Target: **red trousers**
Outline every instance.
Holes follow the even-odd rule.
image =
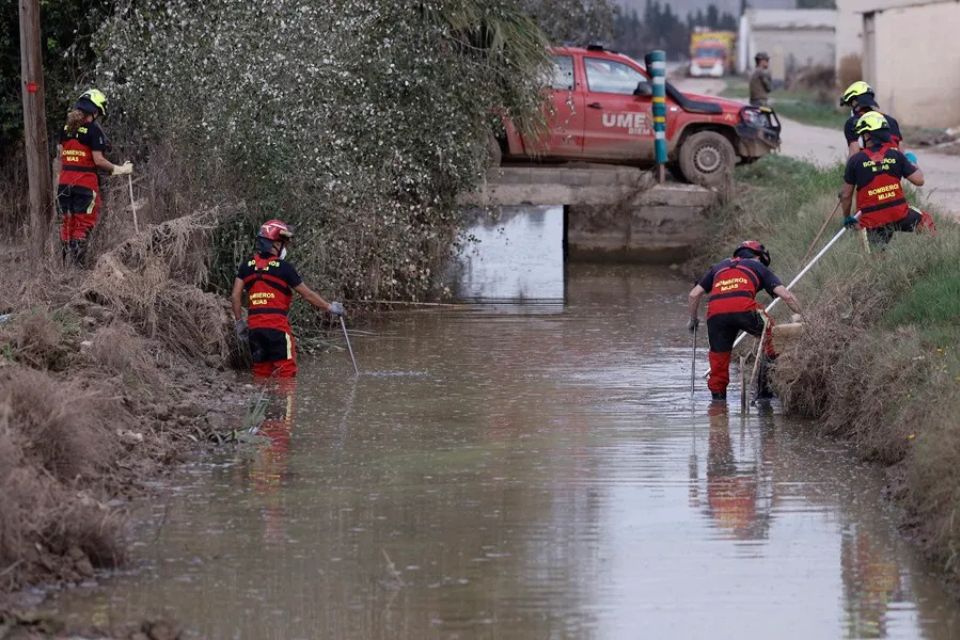
[[[295,343],[292,334],[278,329],[262,328],[251,328],[248,337],[253,363],[253,373],[255,377],[288,378],[296,377],[297,371]]]
[[[57,204],[59,212],[62,218],[60,232],[60,240],[65,243],[74,240],[86,240],[90,231],[96,224],[102,202],[100,192],[80,185],[58,185]]]
[[[710,347],[709,356],[710,370],[708,387],[712,393],[725,393],[729,382],[729,368],[733,344],[740,331],[759,337],[763,331],[763,320],[759,312],[749,312],[718,314],[707,319],[707,324]],[[773,325],[772,318],[767,324],[766,336],[764,338],[764,354],[769,358],[776,358],[771,332]]]

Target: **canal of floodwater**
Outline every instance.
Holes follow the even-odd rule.
[[[262,441],[196,461],[179,472],[163,498],[147,505],[130,571],[55,597],[46,605],[79,625],[167,617],[180,621],[193,637],[385,639],[474,638],[586,639],[685,638],[955,638],[960,634],[957,604],[899,537],[876,471],[857,463],[840,444],[811,437],[809,425],[769,412],[746,415],[710,407],[705,388],[690,398],[690,342],[684,326],[686,282],[668,269],[614,266],[509,267],[492,244],[518,251],[520,240],[502,233],[512,223],[527,228],[539,248],[557,220],[547,210],[540,219],[508,220],[479,232],[488,244],[487,263],[463,266],[471,298],[482,298],[485,277],[503,300],[518,286],[537,304],[488,304],[397,313],[353,338],[362,375],[355,380],[344,352],[304,360],[295,387],[273,389]]]

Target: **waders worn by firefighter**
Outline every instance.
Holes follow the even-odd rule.
[[[729,368],[733,344],[740,330],[759,338],[764,332],[764,349],[758,378],[757,399],[769,399],[772,395],[769,386],[769,366],[777,356],[770,333],[773,323],[769,318],[765,324],[762,309],[754,298],[762,290],[775,297],[779,296],[796,314],[800,313],[799,302],[769,268],[770,254],[762,244],[752,240],[741,243],[735,251],[732,258],[724,260],[710,268],[689,293],[689,328],[692,332],[699,326],[698,311],[703,294],[709,294],[707,306],[707,322],[710,370],[708,385],[714,401],[725,401],[729,377]]]
[[[851,84],[843,93],[840,100],[840,106],[848,106],[851,110],[851,114],[844,124],[844,134],[848,149],[848,158],[860,151],[864,146],[856,130],[857,121],[865,114],[872,111],[880,112],[873,88],[867,83],[863,81],[858,81]],[[891,116],[883,114],[887,121],[890,132],[890,141],[894,147],[899,148],[903,137],[898,122]],[[910,159],[915,163],[915,156]],[[908,157],[913,156],[912,152]]]
[[[841,210],[846,217],[843,224],[849,228],[864,228],[871,243],[881,247],[888,243],[896,231],[909,232],[920,230],[935,231],[935,225],[930,215],[908,205],[901,183],[903,178],[920,187],[925,183],[922,171],[896,148],[887,120],[880,112],[868,112],[857,121],[855,128],[857,135],[863,138],[866,147],[848,159],[844,175],[844,185],[841,192]],[[859,221],[850,213],[854,192],[856,190],[856,209],[860,214]]]
[[[98,169],[114,175],[132,174],[133,166],[129,161],[116,166],[102,155],[109,150],[109,142],[96,119],[106,115],[107,98],[103,93],[95,88],[83,93],[67,116],[67,121],[60,135],[58,150],[59,166],[54,170],[60,174],[57,180],[57,207],[61,220],[60,237],[64,262],[83,266],[89,233],[97,222],[102,199]]]
[[[257,236],[255,253],[250,260],[240,263],[231,296],[237,338],[248,341],[253,362],[253,372],[256,377],[290,378],[295,376],[297,371],[295,345],[288,315],[295,291],[316,308],[342,317],[345,312],[340,302],[329,303],[304,284],[295,267],[286,260],[287,245],[293,236],[291,228],[283,221],[272,219],[262,225]],[[243,303],[245,293],[247,302],[247,320],[243,320]]]

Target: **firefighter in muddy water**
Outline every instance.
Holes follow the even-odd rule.
[[[871,243],[880,246],[887,244],[895,231],[910,232],[919,230],[934,231],[935,227],[930,215],[908,205],[902,186],[902,178],[917,186],[925,184],[922,171],[898,149],[887,118],[879,112],[869,112],[860,117],[855,126],[855,133],[863,140],[864,148],[848,159],[844,175],[844,185],[840,194],[840,207],[846,217],[844,223],[847,228],[864,228]],[[856,209],[860,215],[859,220],[850,214],[855,190],[856,192]]]
[[[760,291],[765,291],[773,297],[780,297],[796,315],[801,313],[798,301],[770,269],[770,253],[760,242],[751,240],[741,243],[734,252],[733,256],[712,266],[689,292],[689,319],[688,328],[692,333],[699,325],[698,311],[702,296],[709,294],[707,306],[707,322],[710,370],[708,385],[714,401],[725,401],[729,377],[729,368],[734,341],[741,330],[759,338],[765,329],[763,310],[755,299]],[[760,364],[756,397],[761,400],[773,397],[769,385],[769,367],[776,355],[771,335],[773,323],[768,317],[764,342],[764,354]]]
[[[281,220],[272,219],[264,223],[258,233],[254,256],[240,265],[231,294],[232,307],[235,318],[235,329],[239,340],[248,342],[253,363],[254,377],[294,378],[297,370],[294,337],[289,323],[288,314],[295,291],[316,308],[341,317],[345,312],[341,302],[328,302],[304,284],[295,267],[286,260],[288,245],[293,236],[291,228]],[[244,293],[247,301],[247,320],[243,318]]]
[[[104,157],[109,145],[108,141],[97,120],[107,114],[107,97],[98,89],[90,89],[82,94],[67,115],[67,120],[60,134],[58,149],[58,160],[54,168],[57,183],[56,206],[61,219],[60,238],[64,263],[82,266],[85,261],[88,236],[98,219],[102,199],[98,170],[108,172],[112,175],[126,175],[132,173],[133,165],[129,161],[117,166]]]
[[[756,66],[749,82],[749,99],[750,105],[760,107],[769,105],[769,94],[772,89],[772,78],[769,69],[769,55],[764,52],[758,52],[755,57],[755,62]]]

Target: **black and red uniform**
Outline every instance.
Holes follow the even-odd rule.
[[[848,144],[858,141],[859,136],[856,132],[856,125],[863,114],[858,115],[854,114],[849,117],[844,126],[844,134]],[[887,121],[893,146],[898,147],[903,138],[898,122],[892,117],[886,114],[882,114]]]
[[[288,314],[292,301],[294,289],[302,283],[302,279],[293,265],[275,256],[257,254],[251,259],[239,266],[237,277],[242,280],[247,299],[249,342],[253,363],[254,376],[275,377],[294,377],[297,371],[295,344],[288,318]]]
[[[914,231],[918,228],[934,230],[934,223],[929,215],[908,205],[902,186],[902,179],[909,177],[918,170],[896,147],[892,141],[864,148],[848,160],[844,175],[845,182],[856,187],[856,206],[861,215],[859,221],[861,226],[867,229],[871,241],[884,244],[890,240],[894,231]]]
[[[774,296],[773,290],[782,284],[772,271],[755,258],[729,258],[713,266],[697,283],[709,294],[707,306],[707,325],[710,348],[709,356],[710,368],[708,387],[712,393],[724,394],[729,383],[729,367],[733,345],[739,332],[743,331],[755,336],[760,336],[764,327],[760,306],[754,298],[762,290]],[[769,320],[764,344],[766,355],[771,358],[776,357],[770,333],[773,323]]]
[[[97,221],[101,202],[99,178],[93,156],[94,152],[105,152],[108,148],[108,140],[100,127],[95,121],[79,126],[75,132],[70,132],[65,126],[59,137],[61,166],[57,190],[57,206],[62,219],[60,238],[62,242],[85,241],[90,231]]]

